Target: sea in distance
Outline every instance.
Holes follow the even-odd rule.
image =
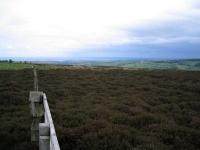
[[[51,61],[116,61],[114,60],[119,61],[128,61],[132,60],[132,61],[136,60],[134,61],[147,60],[172,60],[175,58],[142,58],[126,57],[0,57],[0,60],[7,60],[12,59],[14,61],[31,61],[35,62],[40,61],[48,61],[46,62]]]

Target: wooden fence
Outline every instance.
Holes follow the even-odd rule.
[[[38,86],[37,73],[35,68],[33,65],[34,79],[34,90],[36,91],[31,91],[29,97],[30,106],[31,112],[31,122],[32,120],[31,129],[31,141],[34,142],[39,142],[39,149],[42,150],[60,150],[59,144],[57,138],[53,122],[50,111],[46,95],[44,94],[46,93],[40,92],[38,90]]]

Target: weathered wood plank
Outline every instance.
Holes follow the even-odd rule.
[[[30,118],[32,119],[31,128],[31,130],[38,130],[39,132],[39,123],[43,122],[44,120],[44,116],[40,116],[42,117],[34,117]]]
[[[53,150],[60,150],[59,144],[57,138],[54,126],[53,124],[50,124],[50,136],[51,142],[51,146]]]
[[[37,91],[38,91],[38,83],[37,76],[38,75],[34,76],[34,90]]]
[[[39,126],[39,150],[50,150],[50,125],[47,123],[40,123]]]
[[[29,101],[36,102],[42,102],[43,101],[42,96],[43,96],[43,92],[35,91],[31,91],[29,97]]]
[[[42,136],[49,136],[50,134],[50,127],[49,123],[39,123],[39,135]]]
[[[32,120],[31,127],[31,141],[39,141],[39,123],[43,123],[44,121],[44,111],[43,100],[42,98],[43,92],[37,92],[34,91],[30,92],[29,98],[30,104],[31,120]]]
[[[39,150],[50,150],[50,136],[40,136],[39,143]]]
[[[47,96],[44,96],[46,94],[43,94],[44,99],[45,98],[43,101],[45,112],[45,117],[47,118],[45,118],[48,124],[49,123],[53,123],[53,122],[50,111],[46,97]]]
[[[39,117],[44,116],[44,108],[43,103],[41,103],[31,102],[30,106],[31,104],[31,116],[34,117]]]
[[[52,118],[47,100],[45,93],[41,92],[32,91],[30,94],[29,98],[31,111],[32,122],[31,127],[31,141],[39,141],[39,148],[42,150],[50,149],[50,148],[54,150],[60,150],[59,144],[57,138]],[[46,121],[45,122],[45,123],[42,122]],[[50,144],[47,143],[49,142]]]
[[[50,146],[52,150],[60,150],[59,144],[57,139],[56,132],[54,127],[52,118],[49,107],[45,93],[43,95],[43,101],[45,112],[45,122],[50,124]]]

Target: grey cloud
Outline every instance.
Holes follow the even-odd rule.
[[[98,53],[102,53],[111,57],[126,57],[145,58],[151,59],[156,58],[160,58],[158,59],[164,58],[168,59],[170,58],[174,59],[187,58],[199,58],[200,56],[199,47],[200,49],[200,43],[195,43],[182,42],[178,43],[174,43],[168,44],[169,43],[161,44],[129,44],[117,46],[107,47],[105,47],[101,49],[96,49],[95,52]]]
[[[200,9],[200,1],[198,0],[194,0],[193,3],[193,8]]]
[[[176,17],[166,20],[168,19],[158,20],[151,20],[147,22],[142,22],[144,23],[139,26],[137,26],[132,28],[122,29],[122,30],[126,31],[129,36],[130,40],[131,38],[135,38],[137,37],[142,40],[142,39],[148,43],[150,43],[152,39],[152,43],[155,43],[155,39],[159,39],[168,40],[172,42],[178,42],[182,39],[184,41],[186,40],[195,42],[195,41],[199,42],[198,38],[200,37],[200,14],[199,16],[195,14],[188,14],[184,12],[178,14],[174,14]],[[177,16],[181,16],[178,19]],[[175,39],[180,39],[178,40]]]
[[[200,17],[198,18],[191,19],[185,20],[174,20],[158,22],[154,21],[145,24],[148,24],[146,25],[141,27],[137,27],[132,29],[128,29],[127,32],[128,32],[130,36],[142,36],[140,37],[147,36],[153,36],[170,37],[189,36],[200,36],[200,28],[199,30],[200,22]]]

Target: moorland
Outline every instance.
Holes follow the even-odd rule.
[[[52,69],[47,65],[43,66],[36,64],[38,76],[39,86],[39,91],[46,93],[54,123],[58,139],[61,149],[153,149],[166,149],[200,149],[200,71],[194,71],[161,70],[137,69],[130,69],[103,67],[79,67],[63,66]],[[0,149],[34,149],[34,145],[30,141],[30,133],[31,129],[29,101],[29,92],[33,90],[33,72],[30,64],[26,64],[29,68],[13,70],[11,69],[0,69]]]
[[[29,67],[31,63],[40,64],[40,69],[42,64],[44,67],[45,65],[50,69],[54,69],[69,66],[73,67],[74,66],[83,66],[81,67],[87,66],[94,67],[98,66],[105,67],[124,68],[135,69],[156,69],[177,70],[181,70],[196,71],[200,71],[200,59],[177,59],[171,60],[159,59],[155,60],[151,59],[130,59],[114,58],[110,59],[102,58],[98,60],[93,60],[92,58],[83,60],[81,58],[72,60],[69,59],[71,58],[65,58],[68,60],[62,61],[63,60],[57,61],[49,61],[45,60],[41,61],[20,61],[4,60],[0,60],[0,70],[3,69],[13,69],[15,70]],[[12,62],[13,63],[8,63],[8,62]]]
[[[143,59],[119,59],[108,59],[102,58],[102,60],[76,60],[56,61],[37,61],[34,63],[47,64],[67,65],[91,66],[95,67],[96,66],[110,67],[121,68],[127,68],[142,69],[140,68],[149,69],[158,69],[177,70],[183,70],[196,71],[200,71],[200,59],[181,59],[169,60],[159,59],[155,60]]]

